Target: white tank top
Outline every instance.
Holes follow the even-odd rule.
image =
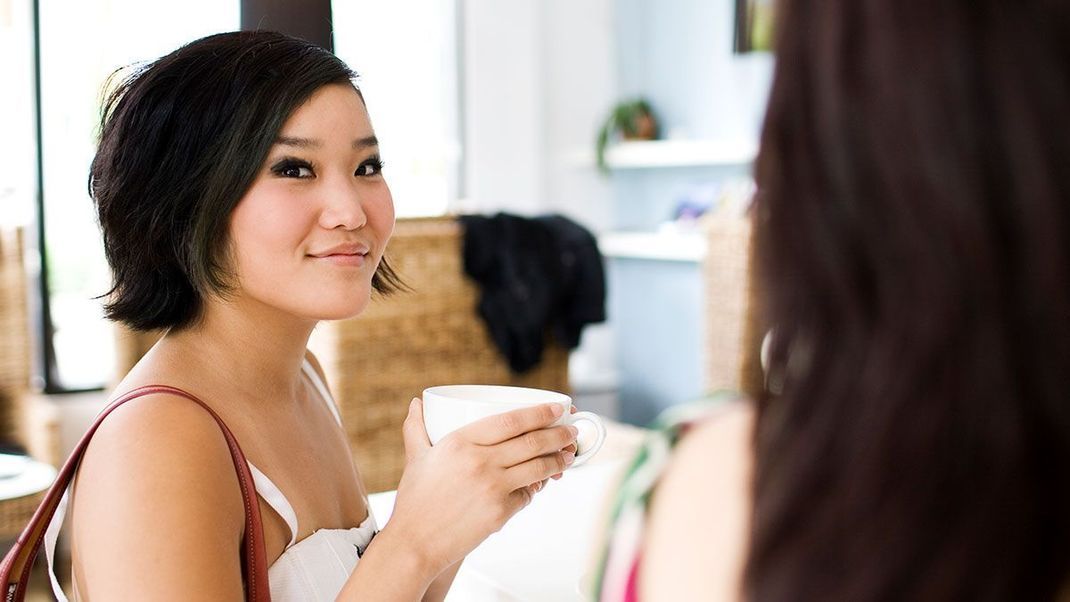
[[[329,602],[335,599],[378,530],[370,505],[368,507],[368,516],[361,525],[347,529],[319,529],[297,543],[296,536],[299,531],[296,513],[280,489],[261,471],[249,463],[258,495],[285,520],[291,532],[291,538],[282,554],[269,568],[268,574],[271,597],[274,602]],[[54,557],[57,538],[66,513],[69,489],[64,495],[46,532],[45,545],[49,574],[55,596],[59,602],[68,602],[54,574]],[[315,387],[341,426],[338,410],[322,380],[306,358],[303,364],[303,371]]]

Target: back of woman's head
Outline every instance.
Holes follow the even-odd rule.
[[[770,368],[781,390],[759,403],[754,525],[744,589],[752,600],[1051,600],[1070,579],[1070,4],[1054,0],[783,0],[778,6],[777,63],[757,168],[756,232],[769,321],[777,327]]]
[[[235,32],[210,36],[191,43],[132,73],[109,95],[104,106],[99,147],[91,167],[89,188],[98,210],[106,255],[113,272],[113,284],[105,308],[107,316],[137,329],[186,327],[199,317],[206,295],[226,294],[232,284],[226,253],[228,220],[233,209],[250,185],[287,117],[319,88],[329,84],[351,84],[355,74],[337,57],[314,44],[272,32]],[[372,282],[377,290],[390,290],[395,278],[384,261]]]

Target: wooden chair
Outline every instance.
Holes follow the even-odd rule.
[[[42,431],[38,432],[34,409],[30,404],[30,343],[27,281],[24,262],[24,241],[22,229],[0,229],[0,440],[3,444],[24,449],[37,459],[54,464],[57,460],[58,431],[54,417],[50,422],[41,422]],[[41,490],[0,499],[0,540],[13,539],[25,527],[43,496]],[[14,480],[19,476],[7,477]]]
[[[2,342],[0,346],[0,441],[6,444],[26,446],[26,406],[25,399],[30,387],[30,347],[27,284],[23,259],[23,231],[19,229],[0,229],[0,338]]]
[[[764,389],[764,376],[760,361],[760,349],[765,330],[761,322],[761,309],[755,283],[753,264],[752,227],[749,217],[714,215],[706,219],[707,253],[703,266],[706,304],[707,387],[710,392],[722,389],[738,391],[751,398],[756,397]]]

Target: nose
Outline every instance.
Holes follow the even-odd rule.
[[[356,183],[347,178],[336,178],[331,182],[327,183],[322,191],[323,196],[320,217],[320,226],[326,229],[333,229],[340,228],[348,230],[356,230],[362,228],[367,222],[367,216],[363,207],[361,195]]]

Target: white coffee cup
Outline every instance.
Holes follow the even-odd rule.
[[[479,419],[526,407],[549,403],[561,404],[564,412],[554,425],[575,425],[580,431],[577,456],[570,468],[578,466],[590,459],[603,445],[607,433],[602,418],[591,412],[570,413],[572,402],[570,396],[557,392],[530,388],[490,385],[446,385],[425,389],[423,393],[423,410],[425,426],[432,446],[449,433]],[[594,430],[594,442],[587,443],[590,437],[583,437],[586,430]],[[589,424],[593,429],[585,429]]]

